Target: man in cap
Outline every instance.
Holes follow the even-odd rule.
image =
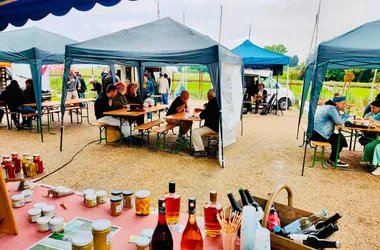
[[[114,85],[117,87],[117,94],[116,96],[112,98],[112,107],[115,109],[120,109],[126,106],[127,102],[126,93],[126,87],[124,83],[122,82],[118,82]]]
[[[334,133],[335,125],[342,125],[349,119],[349,114],[345,111],[346,105],[346,96],[335,96],[332,100],[328,100],[325,104],[318,109],[315,116],[314,124],[314,128],[311,140],[316,141],[325,142],[329,142],[331,145],[331,154],[327,163],[329,165],[334,165],[337,152],[338,156],[337,167],[348,167],[348,165],[339,159],[339,154],[343,148],[348,146],[347,142],[344,136],[340,136],[340,145],[338,149],[338,134]],[[339,111],[343,111],[343,116],[340,115]]]

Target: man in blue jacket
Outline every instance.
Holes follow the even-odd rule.
[[[338,144],[338,134],[334,133],[335,125],[342,125],[349,119],[349,114],[345,111],[346,105],[346,96],[336,96],[331,100],[327,101],[324,105],[317,110],[315,117],[313,134],[311,139],[314,141],[327,142],[331,143],[331,154],[329,159],[327,162],[328,165],[334,165],[335,158],[338,151],[338,158],[337,167],[348,167],[348,165],[339,159],[339,154],[343,148],[348,146],[347,142],[344,136],[340,136],[340,145],[339,149],[337,148]],[[343,111],[343,116],[340,115],[339,111]]]

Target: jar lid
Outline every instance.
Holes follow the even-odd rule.
[[[21,194],[23,194],[25,196],[29,196],[33,195],[33,190],[28,189],[21,192]]]
[[[96,231],[102,231],[108,229],[110,226],[111,228],[111,221],[110,221],[106,219],[100,219],[95,221],[94,221],[91,226],[92,226],[92,229]]]
[[[27,156],[31,154],[29,153],[23,153],[23,156]]]
[[[111,202],[121,202],[122,198],[119,196],[111,196],[110,201]]]
[[[140,190],[142,191],[137,191],[135,195],[136,195],[137,198],[145,198],[149,196],[150,196],[150,192],[146,190]]]
[[[22,194],[16,194],[12,196],[12,200],[16,201],[23,200],[24,200],[24,195]]]
[[[72,245],[76,246],[77,247],[81,247],[85,246],[89,244],[93,241],[93,237],[92,233],[88,232],[84,232],[82,233],[81,233],[72,238]]]
[[[122,194],[124,195],[122,196],[129,196],[133,195],[133,191],[131,190],[124,190]]]
[[[31,156],[29,156],[25,158],[28,160],[33,160],[33,157]]]
[[[117,195],[115,196],[120,195],[122,194],[122,190],[120,189],[114,189],[111,191],[111,195]]]
[[[11,162],[13,160],[11,158],[8,158],[4,159],[4,162]]]
[[[12,155],[18,154],[18,152],[11,152],[11,156]]]
[[[44,202],[38,202],[34,204],[34,208],[40,208],[41,209],[45,207],[46,205],[46,203]]]
[[[50,223],[51,225],[56,226],[63,223],[64,222],[64,218],[62,217],[56,217],[52,219],[51,218]]]
[[[50,212],[55,210],[55,206],[53,205],[47,205],[41,209],[43,210],[41,211],[46,212]]]
[[[41,214],[41,209],[39,208],[33,208],[28,211],[28,215],[34,216],[35,215]]]
[[[152,229],[145,229],[141,232],[141,236],[144,237],[152,238],[152,236],[154,232],[154,230]]]
[[[41,155],[39,154],[33,154],[33,157],[36,157],[34,156],[38,157]]]
[[[102,190],[98,191],[94,194],[97,195],[95,196],[102,197],[107,195],[106,191]]]
[[[10,158],[12,156],[8,155],[2,155],[2,158]]]
[[[135,243],[137,247],[138,246],[141,247],[145,247],[149,245],[150,243],[150,239],[147,237],[140,237],[138,238],[137,238]]]
[[[92,189],[87,189],[82,192],[84,196],[88,195],[89,194],[93,194],[96,192]]]
[[[97,196],[94,194],[89,194],[85,196],[85,199],[88,200],[95,200]]]
[[[37,221],[38,224],[46,224],[50,222],[51,218],[52,217],[46,216],[42,217],[40,217]]]

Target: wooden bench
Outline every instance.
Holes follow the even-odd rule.
[[[25,118],[29,118],[38,117],[38,113],[37,112],[35,113],[23,114],[20,116],[24,119]],[[29,130],[31,133],[32,128],[32,124],[30,124]],[[37,129],[39,129],[38,127]]]
[[[218,141],[219,137],[219,134],[215,132],[209,132],[211,133],[207,133],[202,136],[205,136],[209,138],[207,140],[208,144],[207,143],[208,152],[206,153],[210,153],[210,142],[213,141]]]
[[[80,117],[81,117],[81,121],[79,122],[79,116],[80,112],[79,111],[81,108],[79,104],[77,106],[77,104],[74,106],[67,105],[66,108],[66,112],[69,112],[70,117],[71,121],[71,123],[73,123],[72,114],[73,112],[76,113],[77,119],[77,124],[83,123],[82,122],[82,114]]]
[[[135,127],[134,129],[137,130],[141,131],[141,136],[142,142],[144,139],[144,134],[147,134],[148,138],[147,146],[149,147],[150,145],[150,131],[153,127],[161,125],[165,121],[162,119],[159,119],[146,123],[140,125]]]
[[[313,162],[311,166],[308,167],[314,167],[314,166],[316,162],[320,162],[322,167],[324,168],[328,168],[324,166],[324,158],[325,148],[327,147],[331,147],[331,144],[327,142],[313,141],[311,141],[311,145],[314,147]],[[318,160],[317,157],[317,148],[320,147],[321,147],[322,151],[321,152],[321,159]]]
[[[174,128],[178,126],[179,125],[169,124],[167,123],[162,126],[158,127],[152,129],[151,132],[153,132],[157,134],[156,144],[157,146],[157,150],[160,146],[160,136],[163,135],[163,150],[166,151],[166,135],[169,131],[174,129]]]
[[[93,124],[97,126],[98,126],[99,130],[99,135],[100,135],[99,139],[99,143],[100,145],[103,140],[105,140],[106,144],[108,144],[107,137],[107,132],[109,126],[111,126],[105,123],[98,122],[98,123]],[[104,137],[102,137],[103,132],[104,130]]]

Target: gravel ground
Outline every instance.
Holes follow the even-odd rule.
[[[303,149],[299,147],[302,139],[296,140],[297,111],[288,111],[282,116],[245,115],[244,120],[244,135],[240,137],[240,130],[236,143],[226,148],[226,168],[221,169],[217,160],[211,158],[195,159],[185,153],[175,155],[160,151],[155,152],[145,148],[116,147],[111,145],[91,143],[66,167],[43,180],[43,183],[54,185],[64,185],[76,190],[91,188],[96,190],[103,189],[109,192],[114,188],[138,190],[143,189],[151,190],[152,196],[152,205],[156,205],[157,199],[167,191],[169,180],[175,180],[177,184],[177,191],[183,196],[182,211],[186,211],[186,198],[194,195],[200,204],[208,200],[208,190],[217,190],[221,201],[228,206],[226,194],[232,192],[238,197],[238,188],[247,186],[255,196],[264,198],[281,183],[289,184],[294,193],[294,206],[304,210],[317,212],[324,208],[331,213],[339,211],[344,215],[339,224],[340,230],[333,237],[342,242],[342,249],[380,249],[380,243],[376,239],[380,230],[379,200],[380,179],[360,170],[359,164],[363,149],[358,146],[356,152],[344,151],[340,158],[351,164],[350,171],[343,171],[321,168],[319,164],[312,168],[305,168],[305,176],[301,176]],[[54,135],[45,134],[44,142],[40,142],[39,134],[22,131],[9,131],[5,129],[0,130],[1,139],[0,148],[1,155],[12,151],[40,153],[50,173],[70,160],[74,154],[91,141],[98,139],[98,127],[84,123],[80,125],[66,123],[64,141],[64,150],[59,152],[59,125],[56,121],[53,125]],[[308,147],[307,165],[311,164],[312,150]],[[283,203],[287,202],[285,193],[276,199]],[[203,209],[198,209],[200,215]]]

